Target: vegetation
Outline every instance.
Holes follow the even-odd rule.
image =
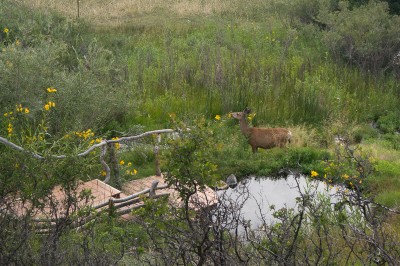
[[[133,264],[133,258],[148,264],[246,264],[253,265],[260,261],[270,264],[383,264],[394,265],[399,263],[400,223],[397,210],[400,205],[400,96],[400,19],[397,1],[341,1],[335,0],[253,1],[118,1],[112,5],[103,1],[2,0],[0,7],[0,154],[0,264]],[[343,205],[353,210],[348,214],[340,205],[335,209],[329,208],[329,201],[310,193],[302,196],[296,209],[274,210],[276,223],[264,225],[265,233],[248,232],[244,241],[232,232],[242,221],[230,206],[220,206],[215,210],[206,210],[198,220],[188,206],[188,200],[199,186],[210,186],[232,174],[244,179],[247,175],[278,176],[288,174],[293,170],[339,186]],[[134,221],[124,222],[110,214],[102,214],[80,230],[71,230],[74,225],[92,215],[92,209],[75,212],[78,202],[90,196],[75,193],[79,180],[111,177],[110,183],[120,187],[124,181],[153,174],[156,159],[160,159],[161,168],[170,184],[184,184],[179,192],[186,203],[186,209],[171,207],[165,202],[148,200],[145,208],[136,213]],[[231,111],[242,111],[246,106],[255,111],[248,117],[250,125],[288,127],[294,138],[288,149],[261,150],[253,155],[237,123],[229,115]],[[68,212],[47,234],[38,234],[32,211],[44,208],[46,201],[53,204],[53,217],[63,205]],[[148,137],[133,143],[120,145],[119,138],[161,128],[172,128],[180,132],[178,139]],[[70,196],[66,202],[54,203],[49,194],[57,184]],[[110,141],[106,158],[98,148],[86,156],[77,155],[105,139]],[[10,203],[10,198],[18,198],[26,210],[22,216]],[[105,160],[112,168],[107,170],[101,163]],[[9,143],[17,144],[24,152],[11,147]],[[153,152],[154,145],[160,148],[160,155]],[[343,239],[331,238],[339,233]]]

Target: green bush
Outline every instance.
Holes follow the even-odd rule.
[[[2,27],[0,35],[0,70],[1,74],[0,112],[4,113],[14,109],[15,105],[21,104],[31,110],[30,115],[40,119],[40,113],[47,101],[46,89],[54,86],[57,90],[56,96],[52,100],[56,105],[55,110],[49,120],[49,134],[61,134],[71,130],[79,130],[91,128],[95,130],[106,128],[108,124],[122,124],[129,106],[135,102],[126,100],[127,90],[125,86],[124,66],[116,62],[116,56],[110,51],[106,49],[95,39],[82,36],[89,36],[86,24],[78,21],[72,22],[59,15],[50,13],[45,15],[29,11],[21,7],[12,9],[13,4],[5,1],[0,10],[0,26]]]
[[[377,121],[378,128],[384,132],[385,133],[395,133],[395,132],[400,130],[400,113],[399,111],[395,112],[396,111],[390,111],[385,115],[381,116]]]
[[[363,140],[378,137],[379,131],[370,125],[368,124],[366,125],[356,126],[352,133],[352,141],[356,142],[354,143],[359,143]]]
[[[334,58],[341,58],[350,63],[358,66],[365,70],[369,70],[378,72],[392,68],[393,59],[400,49],[400,41],[398,37],[400,34],[400,29],[398,26],[400,23],[400,17],[390,15],[388,11],[388,5],[385,3],[378,3],[371,0],[367,5],[363,5],[358,8],[350,9],[345,5],[341,5],[340,12],[331,13],[325,20],[329,30],[325,34],[325,42],[331,51]]]

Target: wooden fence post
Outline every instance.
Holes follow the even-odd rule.
[[[156,190],[159,182],[160,181],[156,180],[154,182],[153,180],[151,187],[150,186],[149,197],[151,198],[155,196],[156,194]]]
[[[160,162],[159,159],[159,145],[161,141],[161,135],[159,134],[157,134],[157,142],[154,148],[155,160],[155,164],[156,176],[161,176]]]

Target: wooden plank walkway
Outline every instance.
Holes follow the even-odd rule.
[[[196,210],[212,206],[218,203],[218,198],[216,192],[210,188],[206,186],[204,190],[199,191],[189,199],[189,208]],[[158,185],[161,186],[167,185],[163,177],[164,176],[152,176],[144,178],[127,182],[124,184],[122,189],[125,194],[134,194],[139,192],[152,186],[153,182],[158,181]],[[178,191],[173,187],[169,187],[157,191],[157,193],[166,193],[170,194],[169,198],[171,203],[178,207],[182,205],[182,201],[179,197]]]

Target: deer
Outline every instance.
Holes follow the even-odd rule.
[[[235,112],[231,113],[231,116],[239,121],[240,129],[244,136],[247,138],[248,142],[252,148],[253,153],[257,153],[258,148],[269,149],[276,147],[284,148],[291,140],[292,134],[289,129],[283,128],[269,128],[249,127],[247,120],[247,116],[251,113],[250,109],[246,108],[243,112]]]

